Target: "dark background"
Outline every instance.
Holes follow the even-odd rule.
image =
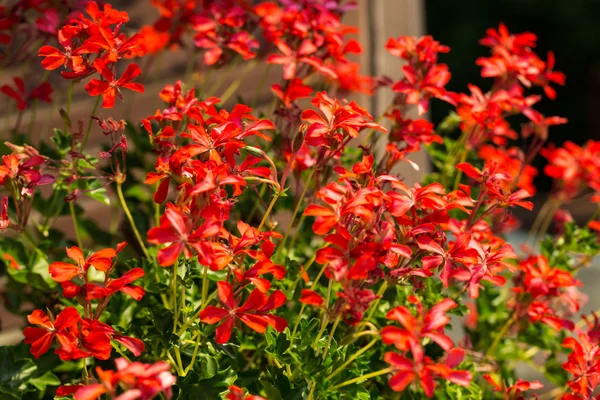
[[[472,0],[451,1],[445,0],[426,0],[426,32],[452,49],[450,53],[441,55],[440,61],[449,64],[452,77],[446,89],[453,91],[468,92],[467,84],[472,83],[482,88],[484,92],[489,89],[492,80],[480,78],[480,69],[475,63],[476,57],[489,55],[489,49],[478,44],[478,39],[484,37],[487,27],[497,27],[503,21],[511,33],[532,32],[538,36],[537,52],[544,61],[549,50],[553,50],[556,57],[556,70],[564,72],[567,77],[565,87],[557,87],[557,99],[553,101],[545,98],[533,107],[548,116],[557,115],[568,118],[569,124],[551,127],[549,140],[557,144],[570,140],[580,144],[589,139],[598,139],[600,132],[600,0],[496,0],[492,1]],[[431,116],[436,123],[446,116],[449,108],[440,102],[433,102]],[[539,177],[537,183],[541,190],[549,189],[550,181]]]

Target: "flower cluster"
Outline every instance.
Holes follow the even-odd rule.
[[[443,328],[449,323],[450,319],[445,313],[458,305],[450,299],[446,299],[426,310],[416,297],[410,296],[407,301],[417,305],[417,317],[415,317],[407,307],[399,306],[387,313],[387,319],[398,322],[403,328],[392,326],[385,326],[381,332],[383,342],[387,344],[393,344],[404,354],[410,351],[413,359],[409,359],[404,355],[392,352],[385,353],[385,361],[389,363],[394,374],[390,379],[390,385],[393,390],[401,392],[414,381],[418,381],[428,397],[433,397],[436,379],[445,379],[458,385],[467,386],[472,378],[470,371],[454,370],[456,366],[460,365],[465,356],[465,351],[458,348],[453,348],[453,341],[443,333]],[[430,358],[425,356],[422,346],[422,341],[427,338],[434,342],[447,352],[447,357],[444,364],[436,364]]]
[[[0,244],[0,258],[7,276],[2,295],[8,309],[28,317],[24,343],[32,356],[24,357],[22,348],[0,347],[0,357],[13,364],[10,379],[0,379],[0,392],[15,396],[73,396],[76,400],[177,398],[260,400],[275,398],[335,399],[342,398],[468,398],[521,399],[543,388],[541,382],[520,380],[514,371],[516,363],[538,366],[557,387],[544,395],[567,400],[592,398],[599,382],[598,323],[594,315],[579,322],[577,316],[585,301],[577,275],[600,251],[597,216],[580,228],[561,206],[578,196],[590,193],[599,202],[597,143],[550,145],[550,127],[568,122],[560,116],[545,116],[534,108],[543,97],[529,92],[534,86],[552,100],[565,80],[550,52],[545,62],[537,55],[535,34],[511,34],[504,25],[488,30],[482,42],[492,53],[477,60],[482,76],[493,80],[488,90],[470,84],[462,94],[447,91],[451,67],[441,62],[450,49],[430,36],[389,38],[385,50],[404,61],[398,77],[364,77],[350,58],[361,51],[354,29],[340,22],[355,4],[338,0],[201,1],[189,0],[152,0],[159,19],[135,32],[126,30],[129,13],[88,0],[69,9],[44,0],[0,7],[0,61],[11,66],[30,45],[17,34],[35,26],[36,49],[27,53],[46,74],[40,79],[16,78],[0,90],[14,100],[17,134],[24,118],[33,132],[37,105],[58,97],[46,81],[55,69],[71,83],[60,116],[63,124],[38,148],[8,143],[0,167],[0,228],[6,236]],[[156,96],[164,104],[138,124],[96,113],[97,106],[120,109],[123,89],[141,92],[159,56],[166,51],[185,51],[188,64],[185,77],[165,85]],[[537,169],[531,164],[539,153],[549,161],[543,172],[555,180],[549,201],[540,210],[520,255],[507,234],[520,226],[512,209],[532,210]],[[417,183],[408,183],[396,171],[399,164],[418,151],[427,151],[435,168]],[[343,99],[348,90],[370,94],[388,89],[394,99],[381,115],[374,115],[356,102]],[[74,121],[70,105],[76,89],[98,98],[88,120]],[[435,100],[452,105],[453,112],[438,126],[423,117]],[[255,64],[266,69],[253,100],[240,87]],[[89,200],[110,211],[110,220],[97,222]],[[86,146],[93,127],[100,130],[94,155]],[[65,217],[72,219],[72,232],[55,222]],[[224,92],[218,90],[225,78],[234,80]],[[462,335],[460,340],[449,337],[450,328]],[[248,65],[238,74],[239,63]]]
[[[79,81],[97,73],[102,79],[92,78],[85,87],[86,91],[92,96],[102,96],[104,108],[113,108],[116,97],[123,99],[121,88],[125,88],[138,92],[143,92],[143,85],[131,81],[142,73],[139,67],[136,63],[129,64],[118,80],[115,74],[116,64],[120,59],[142,56],[146,53],[142,36],[138,34],[128,37],[123,33],[119,33],[120,26],[130,20],[127,13],[115,9],[108,3],[101,9],[96,2],[89,2],[86,8],[87,17],[82,14],[67,21],[67,24],[58,30],[58,41],[62,49],[47,45],[40,48],[39,56],[44,58],[41,65],[47,70],[54,70],[62,67],[66,70],[60,73],[65,78]]]
[[[81,249],[75,246],[67,249],[67,254],[76,264],[61,262],[54,262],[48,267],[53,280],[61,284],[63,288],[63,296],[68,299],[76,298],[83,310],[83,316],[76,307],[67,307],[58,314],[55,319],[39,309],[32,312],[28,317],[28,322],[38,327],[28,327],[24,329],[25,343],[31,344],[31,353],[37,358],[48,351],[55,338],[60,346],[55,352],[63,360],[75,360],[92,356],[101,360],[108,360],[112,351],[111,339],[119,342],[138,357],[144,350],[143,340],[118,334],[112,327],[99,320],[112,295],[120,291],[139,301],[144,295],[144,289],[130,283],[144,276],[142,268],[134,268],[118,278],[110,278],[115,266],[114,257],[125,247],[126,243],[121,243],[115,249],[104,249],[85,257]],[[90,267],[104,274],[104,281],[95,283],[90,280]],[[93,300],[97,303],[94,309]]]

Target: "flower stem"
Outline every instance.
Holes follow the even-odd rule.
[[[84,148],[85,148],[88,141],[91,130],[91,128],[93,121],[92,117],[94,117],[99,104],[102,97],[98,96],[94,106],[91,114],[90,117],[82,145],[82,153]]]
[[[486,352],[486,357],[492,355],[496,349],[502,339],[516,320],[518,315],[517,311],[515,310],[509,319],[504,324],[499,332],[494,339],[491,345]]]
[[[145,257],[150,260],[150,256],[147,249],[137,228],[131,213],[124,198],[122,190],[122,182],[117,182],[117,194],[122,207],[129,221],[135,236]]]
[[[259,232],[268,219],[269,216],[274,206],[280,195],[276,194],[271,201],[257,229]]]
[[[207,275],[209,266],[204,267],[202,283],[201,296],[201,306],[203,310],[206,306],[208,293],[208,282]]]
[[[373,339],[367,345],[363,347],[357,352],[347,359],[343,364],[325,378],[328,381],[344,370],[344,368],[365,352],[379,341],[379,337],[377,337]]]
[[[326,346],[323,352],[323,359],[324,361],[329,350],[334,334],[341,319],[341,315],[342,314],[338,315],[334,322],[333,326],[329,335]]]
[[[81,237],[78,223],[73,202],[69,202],[69,206],[71,215],[73,221],[75,232],[77,242],[80,249],[83,249]]]
[[[333,390],[356,383],[375,377],[393,372],[393,368],[387,368],[377,371],[364,375],[358,377],[341,383],[330,388],[330,390]]]
[[[292,229],[298,212],[301,206],[307,191],[309,185],[315,172],[316,168],[313,168],[310,173],[307,179],[302,193],[297,203],[291,218],[289,225],[287,229],[284,237],[281,242],[278,246],[279,246],[278,250],[275,256],[275,261],[279,260],[279,257],[283,248]]]
[[[177,280],[178,272],[177,270],[178,264],[176,261],[173,265],[173,276],[171,284],[172,288],[172,295],[171,304],[174,316],[173,331],[171,332],[176,333],[177,329],[177,325],[179,316],[179,308],[177,304]]]

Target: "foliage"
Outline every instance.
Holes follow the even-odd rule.
[[[492,50],[490,56],[477,59],[483,77],[493,80],[489,91],[470,84],[466,93],[448,92],[449,67],[437,58],[451,50],[430,37],[388,39],[387,52],[405,61],[398,78],[362,76],[348,57],[362,49],[340,18],[354,7],[340,1],[263,1],[251,6],[243,0],[151,2],[161,14],[155,24],[131,32],[128,13],[92,1],[71,10],[51,4],[0,6],[0,62],[5,66],[30,63],[32,73],[0,88],[17,116],[0,165],[0,228],[5,235],[0,245],[6,309],[27,318],[23,344],[0,348],[0,391],[6,398],[145,399],[387,399],[391,398],[522,399],[541,391],[546,398],[591,399],[598,383],[600,327],[595,315],[579,318],[584,300],[576,274],[598,254],[599,220],[578,227],[562,206],[585,193],[600,193],[600,143],[548,145],[550,127],[568,122],[563,117],[543,115],[532,107],[542,99],[532,88],[553,100],[566,77],[554,69],[555,55],[538,56],[533,33],[511,34],[504,25],[488,30],[480,43]],[[158,96],[165,106],[138,123],[112,119],[110,113],[145,89],[158,56],[173,50],[186,51],[192,61],[185,80],[166,85]],[[266,55],[265,80],[280,65],[283,79],[272,86],[272,105],[253,109],[261,94],[240,93],[237,105],[228,102],[246,76],[242,75],[222,92],[209,74],[243,63],[252,69],[259,54]],[[537,169],[531,165],[538,153],[549,161],[543,172],[554,180],[554,191],[541,208],[526,245],[516,251],[506,238],[519,224],[509,211],[516,207],[532,210]],[[68,93],[66,104],[59,104],[63,124],[37,146],[29,145],[39,102],[57,102],[53,85]],[[395,92],[394,100],[378,118],[343,97],[353,91],[371,95],[382,89]],[[436,170],[411,186],[396,172],[399,164],[417,168],[408,155],[426,150]],[[97,98],[87,121],[75,121],[70,109],[75,90]],[[108,232],[98,227],[81,205],[93,200],[114,217]],[[433,100],[447,103],[454,109],[438,127],[423,118]],[[556,387],[519,378],[515,365],[529,363]],[[48,78],[59,73],[36,74],[40,56],[45,71],[59,70],[63,80],[51,85]],[[58,230],[57,218],[70,217],[75,235]],[[104,146],[99,153],[88,146],[92,132]]]

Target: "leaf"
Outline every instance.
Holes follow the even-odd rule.
[[[207,380],[202,380],[194,371],[190,371],[190,373],[184,378],[180,380],[177,384],[180,389],[180,394],[178,398],[181,400],[195,400],[199,399],[208,400],[216,400],[221,399],[221,395],[228,390],[228,383],[218,376]]]
[[[45,374],[39,377],[30,379],[29,383],[41,391],[45,391],[47,386],[59,386],[61,383],[60,379],[56,375],[49,371],[48,370]]]
[[[110,197],[108,196],[108,192],[106,188],[104,187],[99,187],[101,188],[93,189],[90,191],[86,191],[85,194],[89,197],[107,206],[110,206]]]

